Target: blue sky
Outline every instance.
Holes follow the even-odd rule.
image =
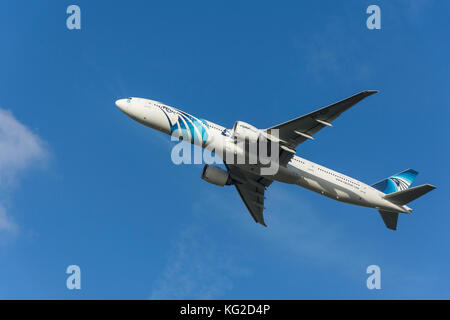
[[[443,1],[396,1],[387,1],[297,1],[287,2],[245,1],[152,2],[148,1],[77,1],[82,14],[81,30],[71,31],[65,27],[67,1],[3,1],[0,5],[0,32],[3,44],[0,56],[0,296],[4,299],[160,299],[332,299],[450,298],[450,248],[448,194],[448,140],[450,53],[448,12],[450,3]],[[171,138],[140,125],[123,115],[113,104],[116,99],[131,96],[153,98],[230,128],[237,119],[265,128],[309,112],[365,89],[381,90],[337,119],[334,126],[319,133],[315,140],[298,146],[297,154],[370,184],[409,167],[420,171],[415,184],[432,183],[439,188],[411,204],[413,215],[400,217],[398,232],[387,230],[376,211],[335,202],[298,187],[275,183],[267,190],[266,229],[254,223],[234,189],[213,186],[200,179],[201,165],[175,165],[170,161]],[[372,3],[381,6],[382,30],[374,31],[366,29],[366,8]],[[82,290],[67,290],[65,269],[72,264],[81,266]],[[381,266],[381,291],[366,289],[366,267],[373,264]]]

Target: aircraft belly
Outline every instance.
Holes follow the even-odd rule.
[[[280,182],[291,184],[297,184],[299,179],[301,178],[300,174],[297,172],[291,169],[287,168],[283,166],[279,166],[278,171],[271,179],[273,179]]]
[[[301,174],[298,175],[299,177],[296,184],[310,190],[335,200],[347,203],[355,204],[363,206],[370,206],[368,202],[363,199],[360,193],[356,190],[351,190],[343,187],[330,181],[321,178],[309,173],[305,171],[301,171]]]
[[[326,190],[325,186],[318,181],[314,179],[306,177],[304,177],[303,180],[306,184],[308,188],[314,191],[324,194]]]

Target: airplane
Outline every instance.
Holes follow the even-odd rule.
[[[379,92],[375,90],[366,90],[345,99],[302,116],[266,129],[259,129],[242,121],[236,121],[231,130],[210,121],[195,117],[185,112],[155,100],[133,97],[118,100],[114,103],[121,111],[134,120],[146,126],[170,135],[178,134],[179,138],[204,148],[212,148],[221,158],[228,151],[241,154],[249,151],[243,147],[238,148],[236,142],[244,139],[258,141],[264,138],[271,142],[276,142],[275,154],[278,155],[277,160],[278,169],[274,174],[268,175],[261,174],[262,163],[236,163],[227,159],[223,161],[226,170],[219,166],[207,164],[203,167],[201,177],[205,181],[219,186],[234,185],[255,222],[267,227],[264,218],[264,209],[265,191],[273,181],[297,185],[335,200],[355,205],[377,209],[386,227],[396,231],[399,213],[411,214],[413,209],[405,205],[436,188],[430,184],[426,184],[410,188],[418,172],[412,169],[408,169],[373,184],[369,185],[338,172],[307,160],[296,155],[296,146],[308,140],[314,140],[314,135],[324,128],[332,127],[332,123],[344,112],[365,98]],[[272,131],[278,134],[272,135]]]

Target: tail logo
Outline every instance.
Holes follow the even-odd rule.
[[[387,194],[388,194],[408,189],[414,180],[418,173],[417,171],[410,169],[404,171],[394,175],[375,184],[371,186]]]
[[[397,190],[398,191],[402,191],[408,189],[408,188],[410,184],[409,182],[401,178],[397,177],[391,177],[393,178],[389,178],[395,183]]]

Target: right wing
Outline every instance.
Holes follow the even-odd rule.
[[[266,226],[264,219],[263,212],[265,208],[264,203],[265,198],[264,194],[265,190],[273,181],[263,177],[243,170],[238,167],[239,166],[226,164],[228,170],[236,188],[243,201],[254,220],[264,226]]]
[[[365,91],[346,99],[303,116],[268,129],[264,131],[268,139],[275,139],[270,135],[272,129],[279,129],[280,157],[280,164],[283,165],[287,163],[295,153],[296,146],[307,139],[312,139],[312,135],[326,126],[331,126],[330,122],[334,120],[343,112],[348,109],[361,100],[377,92],[378,91]],[[269,179],[249,172],[235,165],[225,164],[237,190],[252,217],[256,222],[266,226],[263,215],[264,209],[265,190],[273,181]]]
[[[335,120],[340,115],[351,107],[365,98],[379,91],[367,90],[343,100],[300,117],[291,120],[265,130],[268,135],[267,138],[271,139],[271,130],[278,129],[280,148],[280,164],[287,164],[295,153],[295,148],[301,143],[309,139],[314,139],[313,136],[315,134],[323,128],[327,126],[331,126],[331,122]]]

